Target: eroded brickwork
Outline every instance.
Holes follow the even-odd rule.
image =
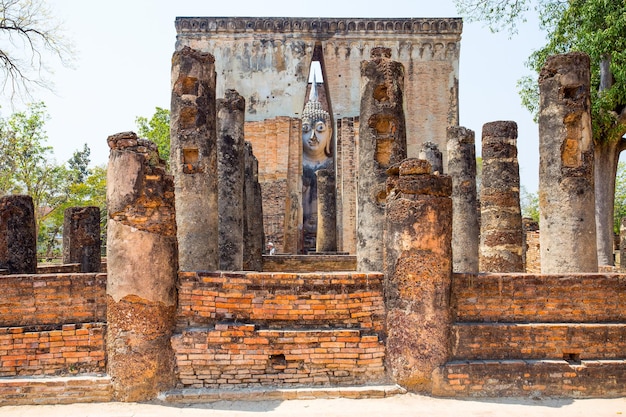
[[[626,300],[626,281],[618,274],[583,274],[551,275],[514,274],[498,275],[494,274],[468,275],[455,274],[452,295],[453,308],[457,316],[457,321],[468,322],[568,322],[572,323],[593,321],[600,322],[626,322],[626,314],[621,307]]]
[[[176,353],[178,375],[182,386],[189,387],[221,388],[234,386],[243,387],[265,385],[283,386],[306,385],[349,385],[381,382],[385,381],[383,362],[385,345],[374,335],[363,335],[359,330],[256,330],[253,324],[217,324],[213,330],[180,334],[171,339]]]
[[[105,372],[105,335],[106,325],[102,323],[87,323],[83,324],[68,324],[52,330],[44,329],[49,326],[42,326],[44,330],[40,330],[36,327],[0,327],[0,377],[31,376],[72,375],[87,373]]]
[[[382,278],[378,275],[350,273],[299,274],[281,273],[234,274],[216,273],[181,273],[179,275],[179,299],[178,328],[213,325],[223,320],[235,318],[242,321],[252,322],[263,326],[280,327],[290,327],[317,326],[338,328],[349,327],[378,332],[382,330],[384,314],[382,294]]]
[[[103,274],[47,274],[43,275],[26,275],[4,276],[0,280],[0,327],[10,327],[97,322],[104,322],[106,318],[105,294],[107,277]]]
[[[384,344],[379,335],[383,327],[384,310],[381,274],[361,274],[352,272],[332,273],[180,273],[178,322],[179,332],[172,337],[172,344],[176,353],[177,375],[182,386],[219,388],[267,385],[291,386],[298,385],[347,385],[382,382],[386,381],[383,363],[385,354]]]

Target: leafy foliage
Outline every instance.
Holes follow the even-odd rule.
[[[81,151],[76,150],[67,164],[57,164],[52,158],[52,148],[46,145],[47,137],[44,127],[48,117],[43,102],[29,105],[27,111],[15,113],[6,120],[0,119],[0,164],[0,194],[24,194],[32,196],[36,214],[39,251],[49,257],[54,256],[53,252],[59,248],[59,237],[62,231],[64,211],[67,207],[93,205],[101,207],[102,218],[106,220],[106,171],[104,167],[88,168],[90,151],[86,143]]]
[[[530,218],[539,223],[540,216],[539,209],[539,200],[537,192],[531,193],[527,191],[525,187],[522,186],[520,192],[520,202],[522,217]]]
[[[169,167],[170,145],[170,110],[156,107],[154,115],[149,120],[145,117],[137,117],[136,122],[138,129],[138,136],[151,140],[157,145],[160,157],[167,162]]]

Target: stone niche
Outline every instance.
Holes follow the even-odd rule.
[[[302,175],[294,166],[303,163],[295,159],[299,152],[293,147],[301,146],[299,120],[308,97],[310,68],[313,61],[320,61],[324,87],[320,91],[320,101],[327,103],[333,126],[335,149],[337,220],[337,250],[354,254],[356,231],[353,216],[339,205],[355,201],[354,186],[356,172],[346,170],[354,166],[355,150],[345,148],[350,144],[356,147],[356,137],[347,137],[350,131],[357,137],[359,129],[346,129],[347,125],[358,121],[360,102],[360,61],[368,60],[372,49],[378,47],[391,48],[391,60],[401,62],[405,69],[404,109],[406,115],[407,149],[409,157],[417,157],[423,142],[434,142],[443,152],[444,167],[446,160],[446,127],[458,124],[458,73],[462,18],[412,18],[396,19],[362,18],[314,18],[178,17],[176,21],[177,38],[176,49],[180,50],[186,46],[211,54],[215,57],[216,83],[216,97],[223,97],[227,89],[236,89],[246,101],[245,121],[245,139],[251,142],[259,162],[259,177],[264,193],[264,219],[266,239],[272,239],[280,253],[294,232],[286,229],[293,226],[288,189],[299,182],[292,175]],[[293,244],[288,243],[290,253],[294,253]]]

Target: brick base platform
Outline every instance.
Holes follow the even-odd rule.
[[[78,376],[74,377],[34,378],[0,378],[0,406],[17,405],[66,404],[77,403],[104,402],[112,401],[112,390],[111,381],[108,376]]]
[[[434,379],[433,395],[449,397],[559,397],[573,398],[614,398],[626,395],[626,360],[604,360],[582,361],[578,364],[569,363],[563,360],[492,360],[484,361],[451,362],[442,367]]]
[[[363,386],[327,387],[313,388],[309,387],[293,388],[282,388],[270,387],[228,390],[194,389],[189,388],[173,390],[164,393],[159,397],[160,401],[167,403],[195,404],[222,401],[244,401],[299,400],[345,398],[355,399],[376,398],[383,398],[407,393],[405,389],[397,385],[367,385]]]

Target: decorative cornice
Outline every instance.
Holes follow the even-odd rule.
[[[461,18],[304,18],[282,17],[177,17],[175,23],[177,34],[210,33],[306,33],[316,36],[325,36],[340,34],[353,34],[357,35],[372,34],[418,34],[433,35],[437,34],[460,35],[462,31],[463,22]]]

